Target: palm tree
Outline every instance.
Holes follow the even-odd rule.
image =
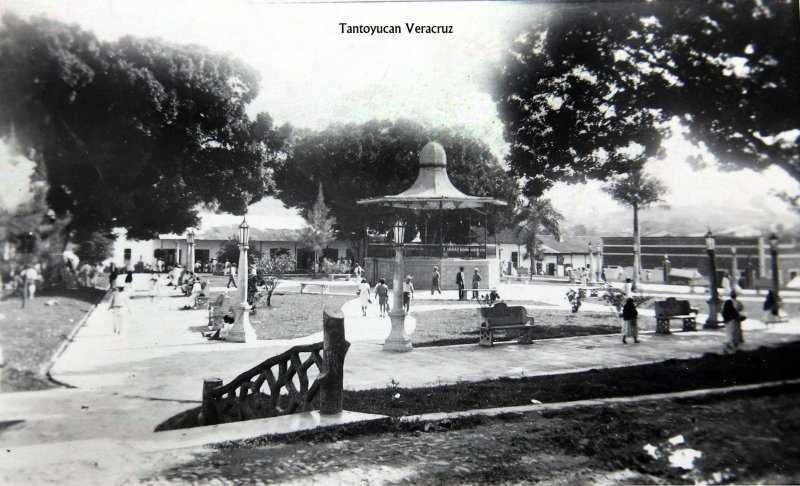
[[[530,259],[530,276],[534,275],[536,267],[536,261],[539,254],[539,243],[537,237],[545,231],[558,237],[560,233],[560,222],[565,218],[552,205],[551,201],[543,198],[531,200],[517,209],[514,220],[516,236],[524,242],[527,255]]]
[[[635,286],[639,284],[641,270],[641,237],[638,212],[654,203],[661,201],[661,197],[667,190],[666,186],[658,179],[643,172],[642,166],[628,173],[611,180],[604,190],[615,200],[620,203],[631,206],[633,210],[633,229],[634,243],[633,282]]]

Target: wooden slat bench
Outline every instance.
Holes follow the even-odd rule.
[[[349,281],[351,276],[351,274],[347,273],[331,273],[327,275],[331,281],[333,281],[337,278],[341,278]]]
[[[481,293],[486,294],[493,292],[497,292],[497,288],[475,288],[477,289],[469,288],[464,289],[465,296],[467,300],[474,300],[472,292],[478,292],[480,299]]]
[[[479,309],[482,321],[479,330],[480,334],[479,345],[491,347],[493,343],[494,332],[502,331],[519,330],[519,335],[518,343],[522,344],[528,344],[532,343],[532,334],[534,319],[532,316],[528,316],[525,307],[519,306],[508,306],[503,302],[495,304],[493,307],[483,308]]]
[[[673,319],[681,319],[683,323],[682,331],[696,331],[696,317],[698,313],[698,309],[692,308],[688,300],[679,300],[673,297],[670,297],[663,301],[656,301],[654,304],[656,323],[656,333],[661,334],[670,334],[670,321]]]
[[[320,294],[329,294],[329,286],[327,283],[319,282],[301,282],[300,284],[301,286],[300,293],[303,294],[307,287],[315,286],[320,287]]]

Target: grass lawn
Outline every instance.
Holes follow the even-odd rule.
[[[413,316],[417,319],[417,326],[412,336],[413,346],[420,347],[478,343],[479,323],[476,313],[479,309],[467,309],[459,308],[414,312],[412,307]],[[600,334],[611,334],[621,332],[621,319],[613,314],[587,311],[580,311],[576,314],[566,311],[554,309],[528,309],[528,316],[534,316],[534,339],[542,339]],[[654,328],[654,324],[647,319],[642,319],[639,330],[647,330],[648,325]],[[495,341],[513,340],[517,339],[516,334],[510,333],[507,337],[502,335]],[[509,302],[509,305],[518,305],[517,302]]]
[[[36,390],[50,388],[56,386],[39,374],[41,366],[49,361],[53,354],[77,324],[103,295],[104,291],[92,289],[63,289],[44,291],[34,299],[27,301],[25,309],[21,309],[21,299],[16,297],[0,300],[0,342],[6,362],[0,375],[0,388],[3,392]],[[48,302],[57,302],[57,305],[47,305]]]
[[[282,294],[276,292],[271,299],[272,307],[266,307],[265,303],[257,307],[256,312],[250,319],[252,325],[256,332],[258,339],[289,339],[307,336],[322,331],[323,321],[323,308],[328,307],[339,309],[346,301],[352,300],[355,296],[286,293]]]

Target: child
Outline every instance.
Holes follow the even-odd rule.
[[[627,298],[622,310],[621,317],[623,318],[622,339],[623,344],[627,344],[626,337],[632,337],[635,343],[638,343],[638,325],[637,321],[638,313],[632,298]]]
[[[410,302],[413,297],[414,289],[412,281],[411,283],[412,277],[409,275],[407,275],[403,284],[403,306],[408,314],[410,307]]]

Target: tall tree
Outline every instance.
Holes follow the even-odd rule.
[[[335,219],[329,216],[329,211],[324,200],[322,183],[320,183],[316,200],[313,206],[306,217],[306,226],[300,231],[300,243],[314,252],[314,274],[318,271],[319,257],[323,249],[335,238],[334,229]]]
[[[341,236],[347,239],[354,254],[360,258],[363,253],[362,243],[367,234],[386,234],[392,222],[392,216],[383,208],[356,205],[359,199],[399,193],[410,187],[417,175],[420,149],[429,141],[435,140],[442,144],[447,154],[448,173],[454,185],[467,194],[496,197],[509,201],[515,200],[517,192],[515,181],[510,178],[486,145],[470,137],[443,130],[433,130],[407,120],[392,121],[372,121],[362,124],[334,125],[322,131],[298,134],[285,161],[279,164],[275,174],[280,199],[289,206],[298,208],[307,213],[311,209],[318,183],[322,183],[331,215],[336,219],[335,227]],[[445,212],[443,222],[438,214],[421,214],[417,220],[412,214],[406,236],[411,240],[418,234],[426,241],[464,241],[467,237],[467,223],[473,212],[461,211]]]
[[[209,204],[228,212],[242,214],[248,205],[273,191],[270,165],[283,146],[289,128],[276,129],[268,115],[262,114],[251,120],[244,110],[258,93],[258,74],[240,62],[195,46],[178,46],[158,40],[124,37],[114,42],[104,42],[78,27],[43,18],[25,20],[5,14],[0,31],[0,119],[0,137],[14,133],[22,151],[37,163],[49,183],[47,202],[58,214],[72,214],[68,229],[109,232],[113,227],[126,227],[130,238],[148,238],[159,232],[180,232],[198,223],[197,205]]]
[[[690,128],[691,139],[706,143],[724,167],[761,169],[776,163],[798,179],[798,138],[800,126],[795,115],[800,104],[797,2],[789,0],[747,0],[728,2],[710,0],[687,2],[596,3],[557,7],[551,16],[530,28],[515,42],[497,78],[494,94],[511,148],[509,162],[516,175],[527,177],[526,193],[536,196],[557,180],[581,182],[587,178],[606,179],[635,168],[623,154],[632,147],[642,147],[644,160],[658,156],[664,122],[676,116]]]
[[[654,177],[645,173],[640,167],[628,174],[619,176],[611,181],[604,189],[613,199],[632,208],[633,216],[634,255],[633,268],[633,283],[638,285],[641,273],[641,234],[639,220],[639,211],[661,200],[661,196],[666,193],[666,188],[662,182]]]
[[[540,253],[538,236],[546,232],[558,237],[561,231],[560,222],[565,218],[552,205],[550,199],[538,198],[529,201],[520,207],[515,216],[515,232],[517,236],[524,243],[527,255],[530,260],[530,277],[536,274],[537,267],[536,262],[541,257]]]

